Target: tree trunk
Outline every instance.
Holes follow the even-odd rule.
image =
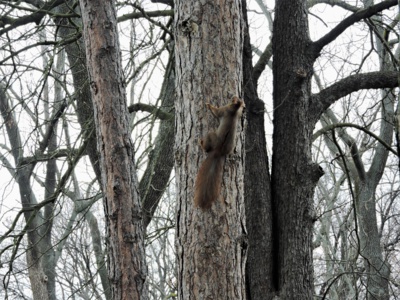
[[[158,133],[154,143],[154,147],[152,151],[149,155],[149,162],[140,182],[139,188],[144,216],[143,222],[146,229],[152,219],[160,200],[166,189],[174,164],[173,147],[173,143],[175,131],[174,123],[175,77],[175,67],[174,54],[171,52],[171,57],[166,70],[163,85],[160,94],[161,102],[160,109],[171,114],[171,118],[160,121]]]
[[[246,105],[246,117],[247,121],[246,134],[246,152],[245,175],[245,200],[246,222],[248,234],[249,246],[246,268],[246,274],[247,298],[254,300],[263,300],[272,299],[274,292],[273,281],[272,230],[272,217],[271,186],[268,159],[264,121],[264,115],[265,109],[264,102],[258,98],[257,89],[257,79],[254,75],[252,59],[252,51],[247,19],[246,1],[242,0],[244,21],[245,20],[243,57],[243,75],[244,97]]]
[[[28,273],[32,291],[33,299],[38,300],[46,300],[50,299],[48,290],[47,288],[48,278],[44,272],[44,269],[42,263],[42,259],[38,258],[36,254],[33,253],[36,251],[31,251],[34,249],[29,249],[26,254],[26,256],[28,267]]]
[[[101,170],[106,220],[109,243],[109,274],[113,299],[147,299],[147,288],[145,282],[147,271],[145,261],[142,215],[137,188],[138,184],[134,162],[133,147],[130,137],[127,115],[126,97],[123,79],[117,27],[115,5],[113,1],[98,0],[100,1],[80,1],[84,28],[84,37],[94,111]]]
[[[376,186],[370,182],[362,182],[358,194],[357,205],[357,215],[359,222],[360,253],[364,260],[366,279],[366,289],[367,295],[366,299],[371,300],[385,300],[389,299],[389,288],[388,283],[390,271],[388,265],[383,259],[382,252],[380,245],[380,239],[378,230],[375,203],[375,196]]]
[[[361,254],[364,259],[364,265],[366,270],[367,280],[367,299],[372,300],[389,300],[389,283],[390,269],[383,257],[381,245],[381,239],[378,229],[378,225],[376,205],[376,190],[384,172],[389,152],[381,143],[378,143],[374,155],[369,171],[366,173],[359,169],[360,186],[357,197],[357,213],[359,221],[359,233]],[[380,130],[380,136],[388,145],[392,145],[392,140],[394,128],[392,124],[394,113],[394,104],[396,101],[394,94],[391,89],[385,89],[381,91],[382,97],[382,116]],[[382,22],[382,16],[375,16],[370,19],[375,23],[376,32],[376,39],[375,43],[380,59],[380,69],[383,71],[395,69],[387,50],[380,39],[380,37],[385,36],[385,29],[381,26]],[[370,0],[364,0],[364,5],[367,7],[374,5],[374,1]]]
[[[66,44],[65,49],[71,72],[75,94],[77,110],[76,111],[77,117],[83,133],[83,138],[87,143],[86,152],[89,158],[97,179],[101,189],[101,173],[99,163],[99,153],[97,147],[96,133],[95,129],[93,111],[93,103],[91,97],[86,64],[86,56],[84,48],[83,37],[77,40]],[[95,254],[99,274],[106,299],[111,299],[111,291],[110,282],[107,273],[106,266],[102,257],[105,253],[102,253],[100,235],[98,235],[92,223],[97,222],[86,213],[85,216],[91,229],[92,240],[96,254]],[[73,37],[76,33],[74,26],[70,25],[70,18],[55,18],[55,23],[59,26],[58,33],[60,38],[65,40]],[[68,5],[61,5],[57,7],[56,12],[60,15],[66,15],[73,6],[71,0]],[[76,24],[82,25],[82,18],[75,18],[71,20]],[[75,8],[78,14],[79,8]]]
[[[273,43],[273,53],[274,57],[273,68],[274,79],[273,83],[274,121],[272,169],[272,193],[274,217],[274,252],[276,256],[275,276],[279,292],[282,299],[313,299],[312,227],[313,223],[312,208],[314,188],[323,171],[311,161],[311,138],[317,118],[312,112],[310,97],[311,95],[310,83],[312,72],[313,60],[309,48],[311,44],[308,34],[308,24],[306,0],[282,0],[276,2],[275,13]]]
[[[199,139],[218,126],[204,104],[209,102],[217,106],[227,105],[232,96],[241,96],[242,76],[242,46],[243,42],[241,0],[219,1],[183,1],[177,0],[175,4],[175,40],[177,97],[175,106],[177,127],[175,143],[176,154],[177,210],[178,295],[178,299],[245,299],[245,270],[246,254],[245,221],[243,199],[244,149],[242,128],[238,128],[241,137],[237,142],[234,153],[225,160],[223,182],[221,193],[209,209],[203,210],[193,206],[194,182],[200,164],[206,156],[199,147]]]
[[[37,204],[34,194],[31,188],[30,179],[35,164],[21,165],[23,158],[23,149],[17,121],[14,117],[14,113],[9,104],[9,100],[2,85],[0,85],[0,113],[4,121],[12,151],[13,158],[16,166],[19,166],[16,173],[16,180],[18,184],[21,202],[24,209],[24,217],[26,222],[26,226],[23,230],[27,232],[28,246],[26,256],[28,267],[28,272],[32,290],[33,299],[38,300],[45,300],[49,299],[49,294],[47,288],[48,279],[43,264],[46,252],[50,247],[43,238],[44,234],[44,217],[40,210],[32,210],[32,207]],[[18,242],[15,246],[19,246]]]
[[[74,42],[67,43],[65,47],[69,64],[70,65],[74,88],[77,107],[76,112],[78,121],[81,126],[84,140],[88,140],[88,146],[86,150],[97,179],[101,186],[101,173],[99,163],[99,153],[97,148],[96,133],[93,114],[93,105],[88,81],[88,77],[86,63],[86,57],[84,47],[83,38],[80,38]],[[58,33],[60,38],[64,40],[75,38],[76,32],[75,25],[71,26],[71,19],[56,17],[54,17],[55,22],[58,26]],[[56,16],[71,13],[71,8],[74,7],[73,1],[68,1],[68,4],[60,6],[56,8]],[[81,18],[73,18],[72,21],[75,24],[82,24]],[[79,7],[76,9],[78,14]]]

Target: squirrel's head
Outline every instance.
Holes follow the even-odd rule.
[[[233,108],[233,112],[238,114],[241,115],[243,111],[244,108],[245,110],[245,105],[244,101],[240,99],[236,96],[235,95],[232,99],[231,106]]]

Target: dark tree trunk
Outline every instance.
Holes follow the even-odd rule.
[[[168,183],[174,164],[174,159],[173,155],[174,143],[173,143],[175,131],[174,121],[175,81],[175,62],[173,57],[171,57],[166,71],[164,80],[160,95],[161,100],[161,104],[160,108],[165,112],[170,113],[171,117],[160,121],[158,134],[154,144],[154,148],[149,155],[149,162],[141,180],[139,186],[139,190],[141,197],[144,216],[144,227],[147,228],[153,216]],[[171,55],[174,56],[173,52]]]
[[[245,146],[246,150],[245,177],[245,193],[246,225],[248,234],[249,246],[246,267],[246,276],[247,298],[253,300],[263,300],[272,299],[273,295],[273,276],[272,272],[273,266],[272,247],[273,243],[272,238],[272,215],[270,178],[264,121],[265,109],[264,102],[258,98],[257,89],[257,80],[259,79],[254,77],[252,58],[252,51],[250,41],[247,18],[246,1],[242,0],[243,14],[245,22],[244,35],[243,64],[243,83],[244,97],[246,105],[246,117],[247,121]]]
[[[274,57],[273,68],[274,79],[273,84],[274,119],[272,173],[272,191],[274,222],[274,252],[277,263],[275,270],[278,290],[282,299],[313,299],[312,227],[313,223],[312,205],[314,189],[319,178],[322,174],[318,166],[313,164],[311,158],[311,138],[317,117],[312,111],[310,98],[311,94],[310,83],[312,73],[313,59],[310,49],[311,43],[308,34],[308,25],[306,0],[281,0],[276,2],[273,41],[273,53]]]

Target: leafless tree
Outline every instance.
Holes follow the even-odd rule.
[[[275,4],[260,0],[232,0],[227,8],[216,1],[143,1],[115,3],[122,64],[110,63],[109,67],[119,69],[120,82],[108,90],[118,87],[129,95],[121,106],[121,116],[128,126],[124,136],[132,138],[127,155],[132,158],[130,176],[139,178],[132,198],[137,218],[128,218],[143,235],[146,229],[149,298],[154,299],[195,297],[226,297],[235,290],[235,299],[311,298],[332,299],[356,298],[387,299],[400,296],[397,283],[400,266],[396,253],[399,249],[399,113],[399,8],[396,0],[354,2],[337,0],[279,0]],[[102,181],[105,174],[97,144],[99,128],[92,100],[99,95],[87,70],[95,66],[93,60],[87,60],[80,6],[85,2],[57,1],[0,1],[0,108],[2,123],[0,128],[1,196],[0,258],[3,284],[0,294],[10,298],[56,299],[61,297],[111,299],[112,274],[107,272],[113,235],[103,229],[112,223],[99,198],[110,205]],[[225,105],[233,94],[242,97],[246,102],[245,121],[240,125],[235,152],[226,159],[221,197],[207,212],[193,207],[193,185],[200,162],[205,158],[197,141],[216,126],[204,104]],[[172,248],[172,237],[175,233],[177,248]]]

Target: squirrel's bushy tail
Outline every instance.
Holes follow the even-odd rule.
[[[195,191],[194,202],[195,206],[199,207],[203,209],[209,209],[214,201],[216,201],[219,195],[221,190],[223,170],[225,160],[225,156],[218,156],[212,153],[211,152],[204,161],[201,166],[198,173],[195,184]]]

